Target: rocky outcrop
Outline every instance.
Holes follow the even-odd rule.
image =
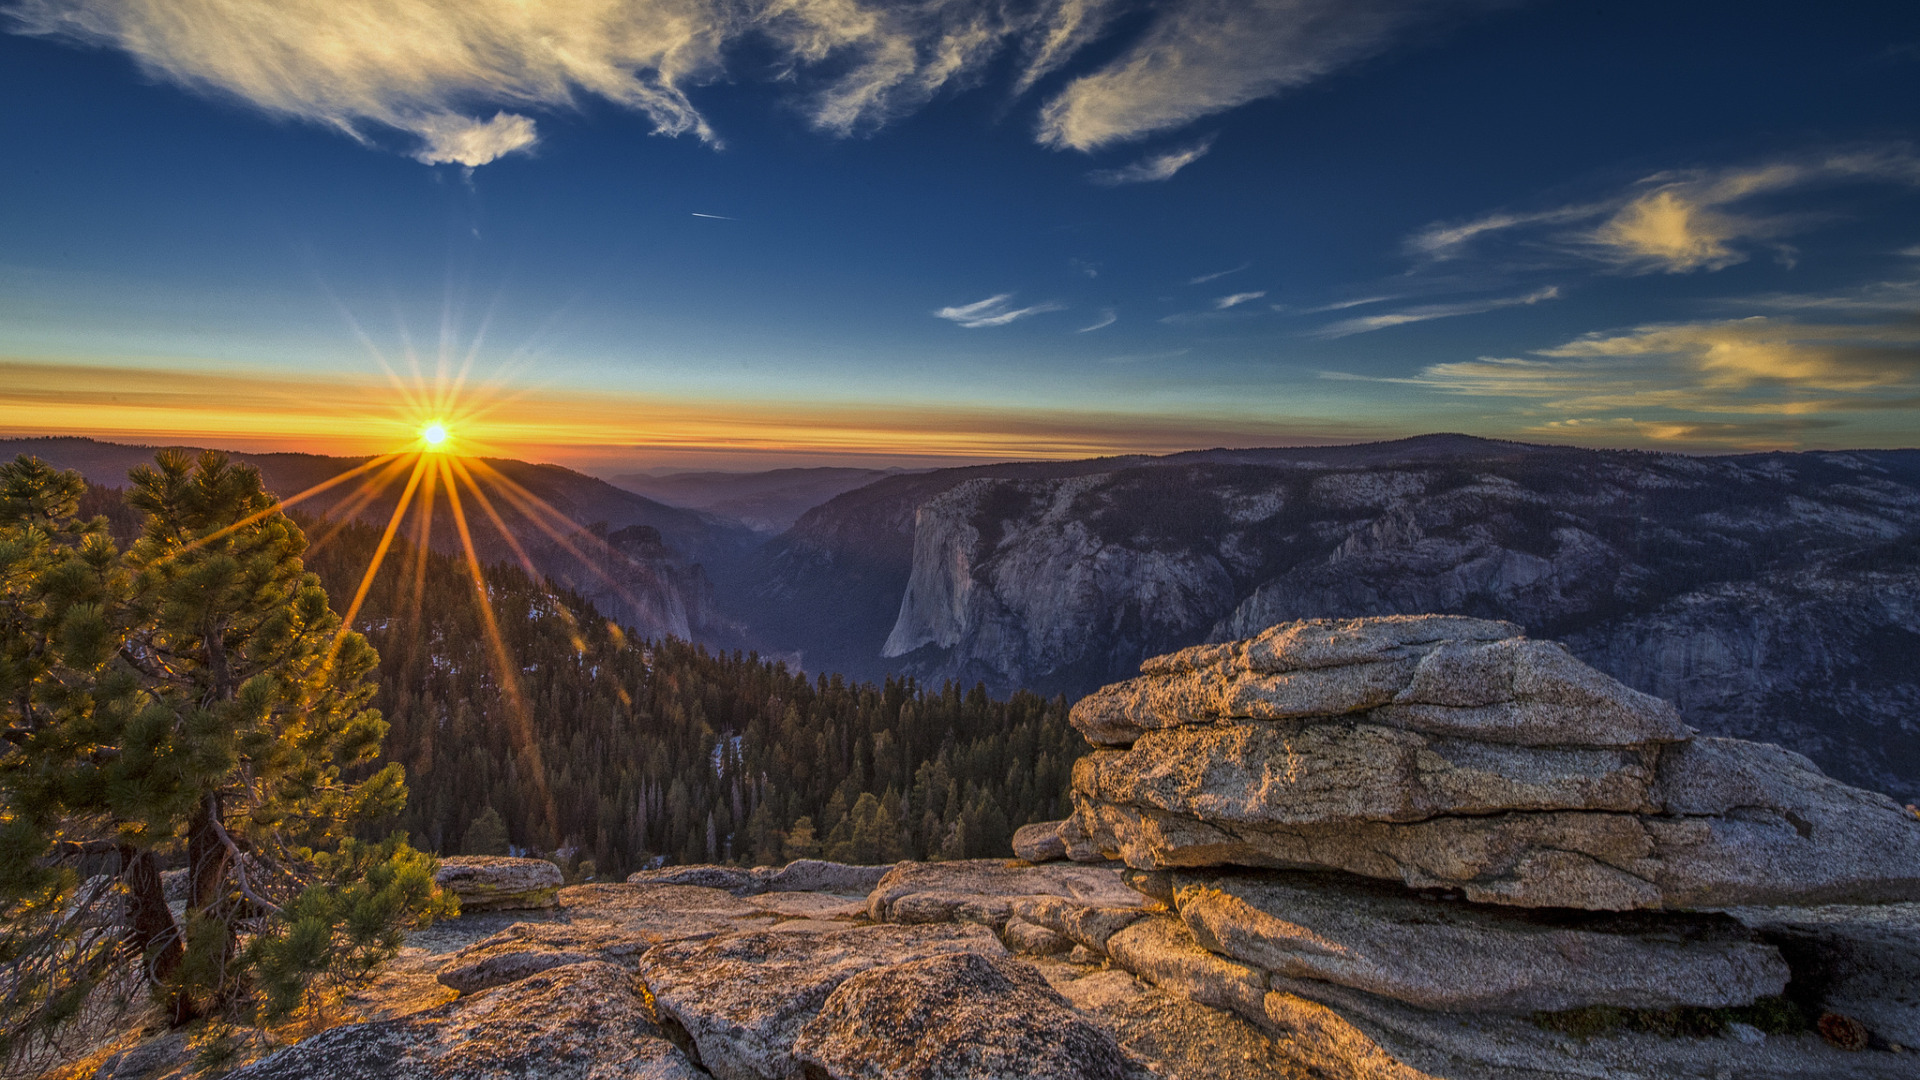
[[[1655,1017],[1650,1023],[1706,1025],[1747,1048],[1768,1043],[1771,1056],[1736,1053],[1755,1075],[1816,1076],[1839,1067],[1825,1049],[1780,1045],[1779,1015],[1823,1016],[1823,1037],[1854,1047],[1898,1045],[1914,1022],[1895,985],[1910,981],[1914,958],[1899,936],[1920,928],[1905,904],[1862,908],[1857,904],[1920,898],[1920,819],[1886,798],[1833,782],[1804,758],[1774,746],[1695,735],[1666,703],[1629,689],[1507,624],[1454,617],[1390,617],[1285,623],[1248,640],[1188,649],[1146,662],[1139,678],[1095,692],[1075,706],[1071,719],[1100,748],[1075,765],[1073,817],[1056,831],[1077,860],[1125,859],[1124,881],[1156,905],[1110,908],[1066,898],[1024,898],[1013,905],[1007,940],[1043,933],[1093,952],[1163,988],[1250,1018],[1309,1061],[1339,1060],[1342,1075],[1388,1078],[1691,1075],[1718,1059],[1669,1040],[1617,1036],[1583,1066],[1552,1040],[1562,1017]],[[1724,914],[1686,910],[1744,902],[1783,905]],[[1851,1073],[1883,1075],[1878,1058]]]
[[[1126,1057],[1110,1033],[1080,1017],[1038,970],[1015,959],[963,952],[871,969],[846,980],[801,1031],[792,1051],[809,1075],[841,1080],[957,1080],[974,1077],[1021,1077],[1036,1080],[1125,1080],[1133,1074]]]
[[[512,1080],[533,1075],[560,1080],[700,1080],[703,1074],[660,1032],[627,971],[606,961],[588,961],[552,968],[440,1007],[393,1020],[337,1027],[227,1075],[237,1080]]]
[[[1225,865],[1332,869],[1424,887],[1460,888],[1470,900],[1530,907],[1622,909],[1899,900],[1920,897],[1920,822],[1892,800],[1834,782],[1797,754],[1737,740],[1693,737],[1669,706],[1600,675],[1555,645],[1521,638],[1503,624],[1444,617],[1389,617],[1288,623],[1243,642],[1188,650],[1150,662],[1140,678],[1101,690],[1074,706],[1072,721],[1094,742],[1111,746],[1076,763],[1073,817],[1062,833],[1075,857],[1117,857],[1140,869]]]
[[[442,888],[453,892],[459,900],[463,911],[542,908],[554,906],[556,892],[565,881],[557,865],[545,860],[488,856],[451,856],[441,859],[435,882]]]

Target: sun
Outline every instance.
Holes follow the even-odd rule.
[[[432,422],[423,427],[420,434],[423,442],[429,449],[440,449],[448,440],[449,434],[445,426],[438,422]]]

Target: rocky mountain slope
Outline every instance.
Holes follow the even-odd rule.
[[[1450,435],[1362,446],[1188,453],[1164,457],[977,467],[890,478],[840,496],[811,511],[765,550],[738,609],[770,645],[800,651],[807,667],[871,676],[891,671],[1077,694],[1132,672],[1143,657],[1195,643],[1246,636],[1275,623],[1312,616],[1444,612],[1502,619],[1567,642],[1577,655],[1638,689],[1675,700],[1687,721],[1708,732],[1775,741],[1807,754],[1836,777],[1913,800],[1920,788],[1920,450],[1704,457],[1522,445]]]

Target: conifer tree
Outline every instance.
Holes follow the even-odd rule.
[[[504,856],[509,854],[510,842],[504,820],[497,810],[489,806],[471,822],[465,834],[461,847],[462,853],[467,855]]]
[[[315,979],[360,976],[397,950],[402,930],[446,909],[432,883],[432,862],[395,835],[377,843],[355,840],[355,830],[399,811],[407,796],[400,766],[373,768],[387,724],[369,705],[378,657],[362,637],[343,629],[318,581],[302,567],[305,537],[263,488],[257,471],[218,455],[165,452],[132,474],[128,502],[144,515],[143,535],[124,553],[107,537],[104,520],[76,521],[80,478],[25,457],[0,468],[0,795],[0,953],[30,973],[5,989],[0,1056],[23,1035],[58,1026],[119,966],[133,966],[169,1002],[176,1021],[217,1012],[255,1019],[283,1014],[301,1003]],[[185,920],[175,920],[160,889],[159,861],[183,856],[188,873]]]

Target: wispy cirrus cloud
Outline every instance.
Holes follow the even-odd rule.
[[[1885,314],[1897,317],[1903,315],[1911,317],[1920,312],[1920,279],[1896,279],[1870,282],[1849,289],[1826,293],[1771,293],[1722,302],[1725,306],[1774,312],[1791,311],[1814,311]]]
[[[1216,298],[1213,302],[1214,311],[1224,311],[1248,302],[1260,299],[1267,295],[1266,290],[1256,290],[1236,293]]]
[[[1920,323],[1910,318],[1856,323],[1816,323],[1756,315],[1748,318],[1648,325],[1621,332],[1591,334],[1520,357],[1492,357],[1429,365],[1415,376],[1397,380],[1452,395],[1511,399],[1537,418],[1526,431],[1539,434],[1633,437],[1706,445],[1783,445],[1789,435],[1845,425],[1850,417],[1920,413]]]
[[[936,317],[953,322],[964,328],[980,328],[1006,325],[1024,317],[1065,309],[1063,304],[1052,301],[1018,308],[1011,305],[1014,294],[1006,292],[966,305],[944,307],[933,312]]]
[[[1110,308],[1104,310],[1099,320],[1092,324],[1077,329],[1075,333],[1086,333],[1102,329],[1117,322],[1117,312]]]
[[[1447,3],[1442,0],[1189,0],[1167,6],[1139,40],[1101,69],[1073,80],[1041,110],[1040,141],[1054,147],[1091,150],[1183,127],[1199,119],[1315,81],[1343,67],[1383,51],[1411,27],[1442,12],[1491,6],[1483,3]]]
[[[1548,247],[1559,254],[1600,262],[1627,273],[1714,271],[1748,260],[1756,247],[1811,226],[1816,219],[1803,214],[1768,212],[1753,205],[1756,199],[1820,185],[1862,182],[1920,186],[1920,158],[1902,146],[1745,166],[1657,173],[1610,197],[1533,211],[1501,211],[1466,221],[1430,225],[1407,239],[1408,251],[1430,262],[1456,259],[1497,238]],[[1775,243],[1775,252],[1790,262],[1793,252]]]
[[[703,83],[742,76],[728,60],[747,55],[812,128],[840,137],[872,131],[923,106],[938,94],[978,84],[1008,54],[1015,56],[1014,92],[1025,93],[1122,24],[1117,16],[1138,9],[1128,0],[919,0],[390,0],[0,0],[14,31],[124,51],[154,77],[283,117],[327,126],[366,143],[392,131],[413,137],[412,155],[429,164],[482,165],[538,144],[537,115],[575,111],[585,99],[600,98],[645,115],[656,133],[720,140],[691,96]],[[1438,11],[1486,6],[1487,0],[1169,0],[1115,57],[1062,87],[1041,108],[1037,139],[1047,146],[1088,150],[1172,130],[1247,102],[1303,85],[1386,47],[1404,30]],[[1206,151],[1204,142],[1100,174],[1119,184],[1166,179]]]
[[[1165,181],[1212,149],[1213,137],[1209,137],[1186,147],[1148,156],[1132,164],[1123,167],[1091,171],[1088,175],[1089,181],[1104,186],[1116,186],[1128,184]]]
[[[1337,321],[1313,331],[1316,337],[1336,338],[1430,320],[1478,314],[1511,307],[1532,305],[1561,297],[1559,286],[1550,286],[1522,295],[1453,303],[1420,305],[1398,311]],[[1382,298],[1351,301],[1325,306],[1317,310],[1331,310],[1379,302]]]

